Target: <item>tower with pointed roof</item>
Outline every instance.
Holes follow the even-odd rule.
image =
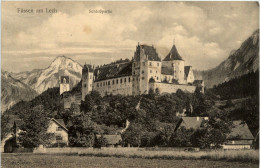
[[[82,98],[83,102],[85,100],[85,96],[91,92],[92,90],[94,77],[93,74],[94,71],[91,65],[87,64],[85,64],[82,70]]]
[[[178,81],[179,84],[183,84],[184,82],[184,61],[178,52],[176,47],[174,43],[170,51],[164,59],[162,63],[163,65],[163,67],[171,68],[173,70],[173,74],[172,74],[174,79]]]

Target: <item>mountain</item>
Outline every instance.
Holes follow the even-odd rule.
[[[1,111],[2,113],[16,103],[22,100],[27,101],[31,100],[32,99],[37,96],[37,92],[29,87],[29,86],[18,80],[14,78],[6,71],[1,70]]]
[[[213,86],[243,75],[248,73],[257,71],[259,67],[259,29],[258,29],[246,40],[243,42],[239,49],[236,50],[231,52],[228,58],[219,65],[216,67],[210,70],[204,71],[194,71],[194,75],[196,79],[203,79],[205,82],[205,86],[209,88],[209,87],[213,87]]]
[[[64,56],[60,56],[55,58],[48,68],[44,69],[37,69],[30,71],[22,72],[18,73],[14,73],[10,74],[15,78],[18,79],[28,85],[33,89],[39,94],[48,89],[48,88],[59,87],[59,77],[62,75],[66,75],[70,77],[71,88],[74,86],[81,80],[82,66],[78,63],[71,59]]]

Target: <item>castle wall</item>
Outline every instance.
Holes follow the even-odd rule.
[[[158,83],[154,82],[156,83],[151,83],[149,84],[150,88],[151,89],[155,92],[157,88],[159,89],[159,93],[176,93],[177,90],[180,89],[183,91],[187,91],[191,93],[195,92],[196,86],[184,85],[175,84],[163,83]]]
[[[99,81],[95,81],[93,85],[93,90],[99,92],[101,96],[109,95],[110,94],[115,95],[119,94],[124,95],[132,95],[132,76],[126,76],[122,77],[110,79]]]

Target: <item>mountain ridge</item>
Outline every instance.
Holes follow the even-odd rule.
[[[257,71],[259,66],[259,29],[256,29],[250,37],[245,40],[237,50],[232,50],[230,53],[229,57],[214,68],[204,71],[194,71],[194,75],[196,79],[203,79],[205,82],[205,86],[210,88],[214,86],[215,85],[228,81],[233,78],[241,76],[248,73]]]

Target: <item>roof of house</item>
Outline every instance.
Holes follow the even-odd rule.
[[[184,67],[185,79],[187,79],[189,72],[190,72],[191,66],[186,66]]]
[[[252,139],[250,140],[254,139],[254,138],[246,123],[245,123],[240,120],[236,121],[233,121],[233,128],[231,129],[231,133],[228,134],[227,139],[240,139],[238,140],[245,139]]]
[[[122,139],[121,135],[103,135],[106,140],[107,140],[108,144],[118,144],[121,143],[119,142],[123,140]],[[97,138],[101,137],[101,135],[97,135]]]
[[[56,119],[52,118],[51,121],[53,121],[62,127],[67,131],[69,130],[67,129],[63,119]]]
[[[126,62],[122,63],[116,64],[111,64],[103,66],[99,68],[95,69],[94,74],[96,78],[94,79],[97,81],[109,79],[114,78],[126,76],[130,76],[132,73],[132,62]]]
[[[173,68],[166,67],[162,67],[161,69],[161,73],[165,75],[174,75],[174,71]]]
[[[179,53],[178,53],[177,49],[175,45],[173,45],[170,51],[164,59],[163,61],[167,61],[178,60],[183,60]]]
[[[201,124],[204,119],[204,117],[182,117],[182,122],[180,126],[184,126],[186,129],[190,129],[190,128],[194,129],[198,129],[201,125]]]

